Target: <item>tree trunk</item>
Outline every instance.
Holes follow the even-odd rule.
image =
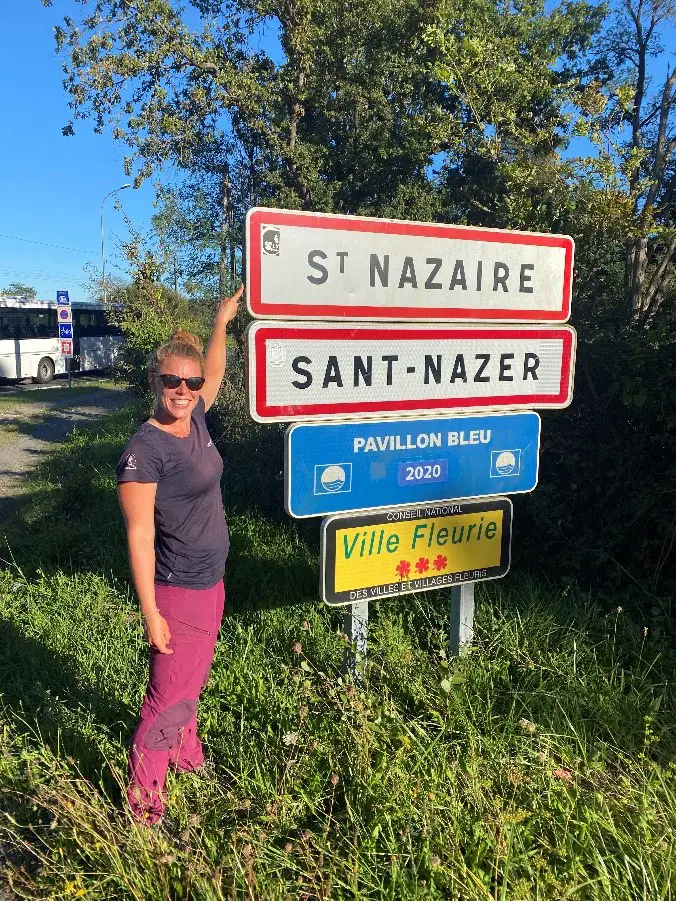
[[[227,253],[229,229],[232,216],[231,191],[230,177],[228,168],[225,167],[223,175],[221,206],[220,239],[219,276],[219,297],[222,298],[226,296],[228,289],[228,268]]]

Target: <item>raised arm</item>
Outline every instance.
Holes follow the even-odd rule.
[[[237,313],[238,303],[245,287],[241,286],[231,298],[222,298],[215,319],[205,357],[204,368],[204,376],[206,380],[201,392],[207,411],[217,397],[225,373],[226,359],[226,331],[227,325]]]
[[[135,587],[149,642],[162,653],[174,653],[168,646],[171,635],[166,621],[157,608],[155,594],[154,504],[157,487],[157,483],[123,482],[118,485],[118,497],[126,528],[130,566]]]

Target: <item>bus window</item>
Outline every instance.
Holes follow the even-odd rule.
[[[57,337],[58,332],[56,318],[56,311],[46,310],[32,310],[27,315],[28,337],[39,338],[52,338]]]
[[[21,310],[4,308],[0,310],[0,338],[5,339],[19,339],[28,337],[26,323],[26,316],[25,312]]]

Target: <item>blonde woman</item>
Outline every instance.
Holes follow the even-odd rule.
[[[205,414],[216,398],[226,369],[226,327],[236,314],[243,287],[232,297],[221,301],[204,358],[198,337],[179,329],[153,354],[149,366],[149,380],[156,399],[154,412],[129,441],[117,465],[118,496],[126,528],[130,565],[150,648],[150,675],[130,753],[128,798],[134,815],[149,826],[161,819],[165,807],[167,767],[172,766],[181,773],[202,767],[204,759],[197,732],[196,713],[199,696],[208,678],[225,601],[224,574],[229,542],[220,485],[224,464],[206,429]]]

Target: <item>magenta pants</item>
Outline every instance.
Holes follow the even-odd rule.
[[[150,648],[150,676],[130,751],[128,799],[133,813],[146,824],[151,825],[160,819],[164,811],[166,796],[166,777],[169,766],[180,772],[191,772],[201,767],[204,762],[201,744],[197,734],[196,711],[201,691],[207,683],[225,603],[225,589],[222,581],[208,589],[198,590],[166,585],[156,585],[156,601],[158,609],[167,621],[171,635],[169,645],[174,654],[162,654],[154,648]]]

